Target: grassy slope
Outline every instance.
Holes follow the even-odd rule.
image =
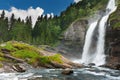
[[[48,55],[45,53],[44,54],[39,51],[42,51],[42,49],[39,49],[35,47],[28,44],[27,44],[20,42],[12,41],[11,41],[1,44],[0,49],[0,61],[3,62],[11,62],[11,61],[9,58],[5,58],[4,56],[5,54],[9,54],[11,56],[16,58],[21,59],[30,64],[33,65],[36,63],[41,64],[48,64],[52,62],[54,62],[62,64],[63,60],[62,62],[61,55],[59,54],[50,54],[52,55],[48,54]],[[15,63],[17,61],[12,61],[13,62]],[[4,48],[4,52],[3,50]],[[46,54],[47,56],[45,56]]]

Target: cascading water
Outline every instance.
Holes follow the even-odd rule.
[[[98,21],[94,22],[90,25],[90,26],[86,34],[86,37],[84,46],[82,58],[82,62],[85,62],[87,64],[91,62],[92,58],[92,56],[89,51],[90,51],[90,49],[92,41],[92,37],[94,30],[97,25]]]
[[[82,63],[88,64],[91,63],[95,63],[97,66],[105,64],[105,60],[104,47],[104,41],[105,31],[106,23],[108,19],[110,14],[116,10],[117,6],[115,6],[115,0],[109,0],[109,2],[107,6],[105,14],[98,20],[94,21],[96,22],[91,23],[91,24],[88,30],[86,35],[85,44],[83,50],[82,59]],[[96,34],[97,36],[97,37],[96,41],[93,41],[92,37],[93,39]],[[98,36],[95,32],[95,30],[98,29]]]

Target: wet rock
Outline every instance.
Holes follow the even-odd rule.
[[[115,68],[118,70],[120,70],[120,64],[116,64],[118,65],[115,65]]]
[[[1,49],[1,52],[7,54],[11,53],[10,52],[10,50],[6,49]]]
[[[73,74],[73,70],[69,69],[66,69],[62,71],[62,74],[67,75]]]
[[[10,59],[17,62],[22,62],[20,63],[24,62],[24,60],[14,57],[8,54],[4,54],[3,57]]]
[[[104,67],[113,69],[118,70],[120,70],[120,64],[104,64],[106,65],[102,65],[99,67]]]
[[[95,63],[90,63],[87,65],[91,66],[95,66]]]
[[[12,67],[15,71],[19,72],[23,72],[27,71],[20,66],[21,65],[15,64],[17,65],[13,65]]]
[[[51,62],[51,65],[55,67],[56,68],[64,68],[62,69],[68,68],[72,68],[72,66],[68,64],[63,63],[65,64],[60,64],[55,62]]]
[[[83,65],[78,63],[68,62],[69,65],[73,66],[73,68],[83,68],[85,66]]]
[[[77,20],[72,23],[64,32],[63,35],[62,33],[60,37],[59,37],[61,40],[60,44],[57,46],[58,52],[59,53],[60,53],[67,58],[71,59],[75,58],[76,60],[76,58],[80,59],[78,58],[82,55],[77,53],[82,53],[82,50],[84,42],[86,31],[86,26],[88,25],[88,21],[84,19],[79,19],[81,20]]]

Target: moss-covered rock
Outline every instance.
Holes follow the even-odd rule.
[[[38,48],[34,46],[21,42],[14,41],[10,41],[5,43],[4,43],[0,45],[0,60],[2,63],[12,63],[10,64],[15,65],[19,63],[26,63],[32,65],[34,67],[39,67],[54,68],[65,68],[70,67],[68,68],[72,67],[70,68],[74,67],[72,66],[74,63],[71,62],[65,58],[61,55],[57,53],[52,53],[44,50],[40,48]],[[70,64],[68,63],[72,63],[73,64]],[[6,64],[2,65],[4,66]]]

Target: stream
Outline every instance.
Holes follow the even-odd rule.
[[[85,68],[77,69],[73,69],[74,73],[70,75],[64,75],[60,73],[64,70],[62,69],[31,69],[23,73],[0,73],[0,80],[120,80],[120,71],[118,70],[114,70],[106,68],[98,67],[94,67],[90,68]]]

